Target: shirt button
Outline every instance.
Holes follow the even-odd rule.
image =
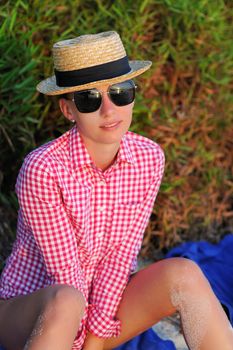
[[[99,180],[97,183],[98,186],[102,186],[101,187],[106,185],[106,182],[103,180]]]
[[[101,213],[102,212],[105,210],[105,206],[99,206],[98,209]]]

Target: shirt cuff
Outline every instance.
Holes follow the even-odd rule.
[[[88,312],[87,329],[96,336],[102,338],[107,338],[116,337],[120,335],[121,331],[121,321],[110,318],[107,316],[93,304],[89,304],[88,307]]]

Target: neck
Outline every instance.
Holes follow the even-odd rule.
[[[114,162],[120,146],[120,143],[106,144],[94,144],[90,141],[88,140],[84,140],[84,143],[87,150],[91,158],[96,166],[103,171],[110,167]]]

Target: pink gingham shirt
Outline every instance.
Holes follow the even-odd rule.
[[[164,154],[160,147],[153,141],[128,131],[123,137],[115,163],[104,172],[95,167],[75,126],[60,137],[36,149],[26,157],[17,179],[16,190],[20,206],[18,218],[17,237],[11,254],[7,260],[0,281],[0,297],[7,299],[19,295],[24,295],[46,286],[61,283],[73,286],[82,292],[86,301],[86,309],[72,349],[81,350],[88,330],[99,337],[106,338],[119,336],[122,324],[115,317],[122,295],[131,274],[137,267],[137,258],[144,234],[162,178],[164,167]]]

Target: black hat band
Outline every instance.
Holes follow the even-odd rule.
[[[57,86],[62,87],[69,87],[81,85],[89,83],[96,81],[114,78],[119,76],[125,74],[129,73],[131,69],[129,65],[128,59],[127,55],[121,59],[106,63],[95,66],[90,67],[77,70],[67,71],[58,71],[55,69],[56,82]]]

